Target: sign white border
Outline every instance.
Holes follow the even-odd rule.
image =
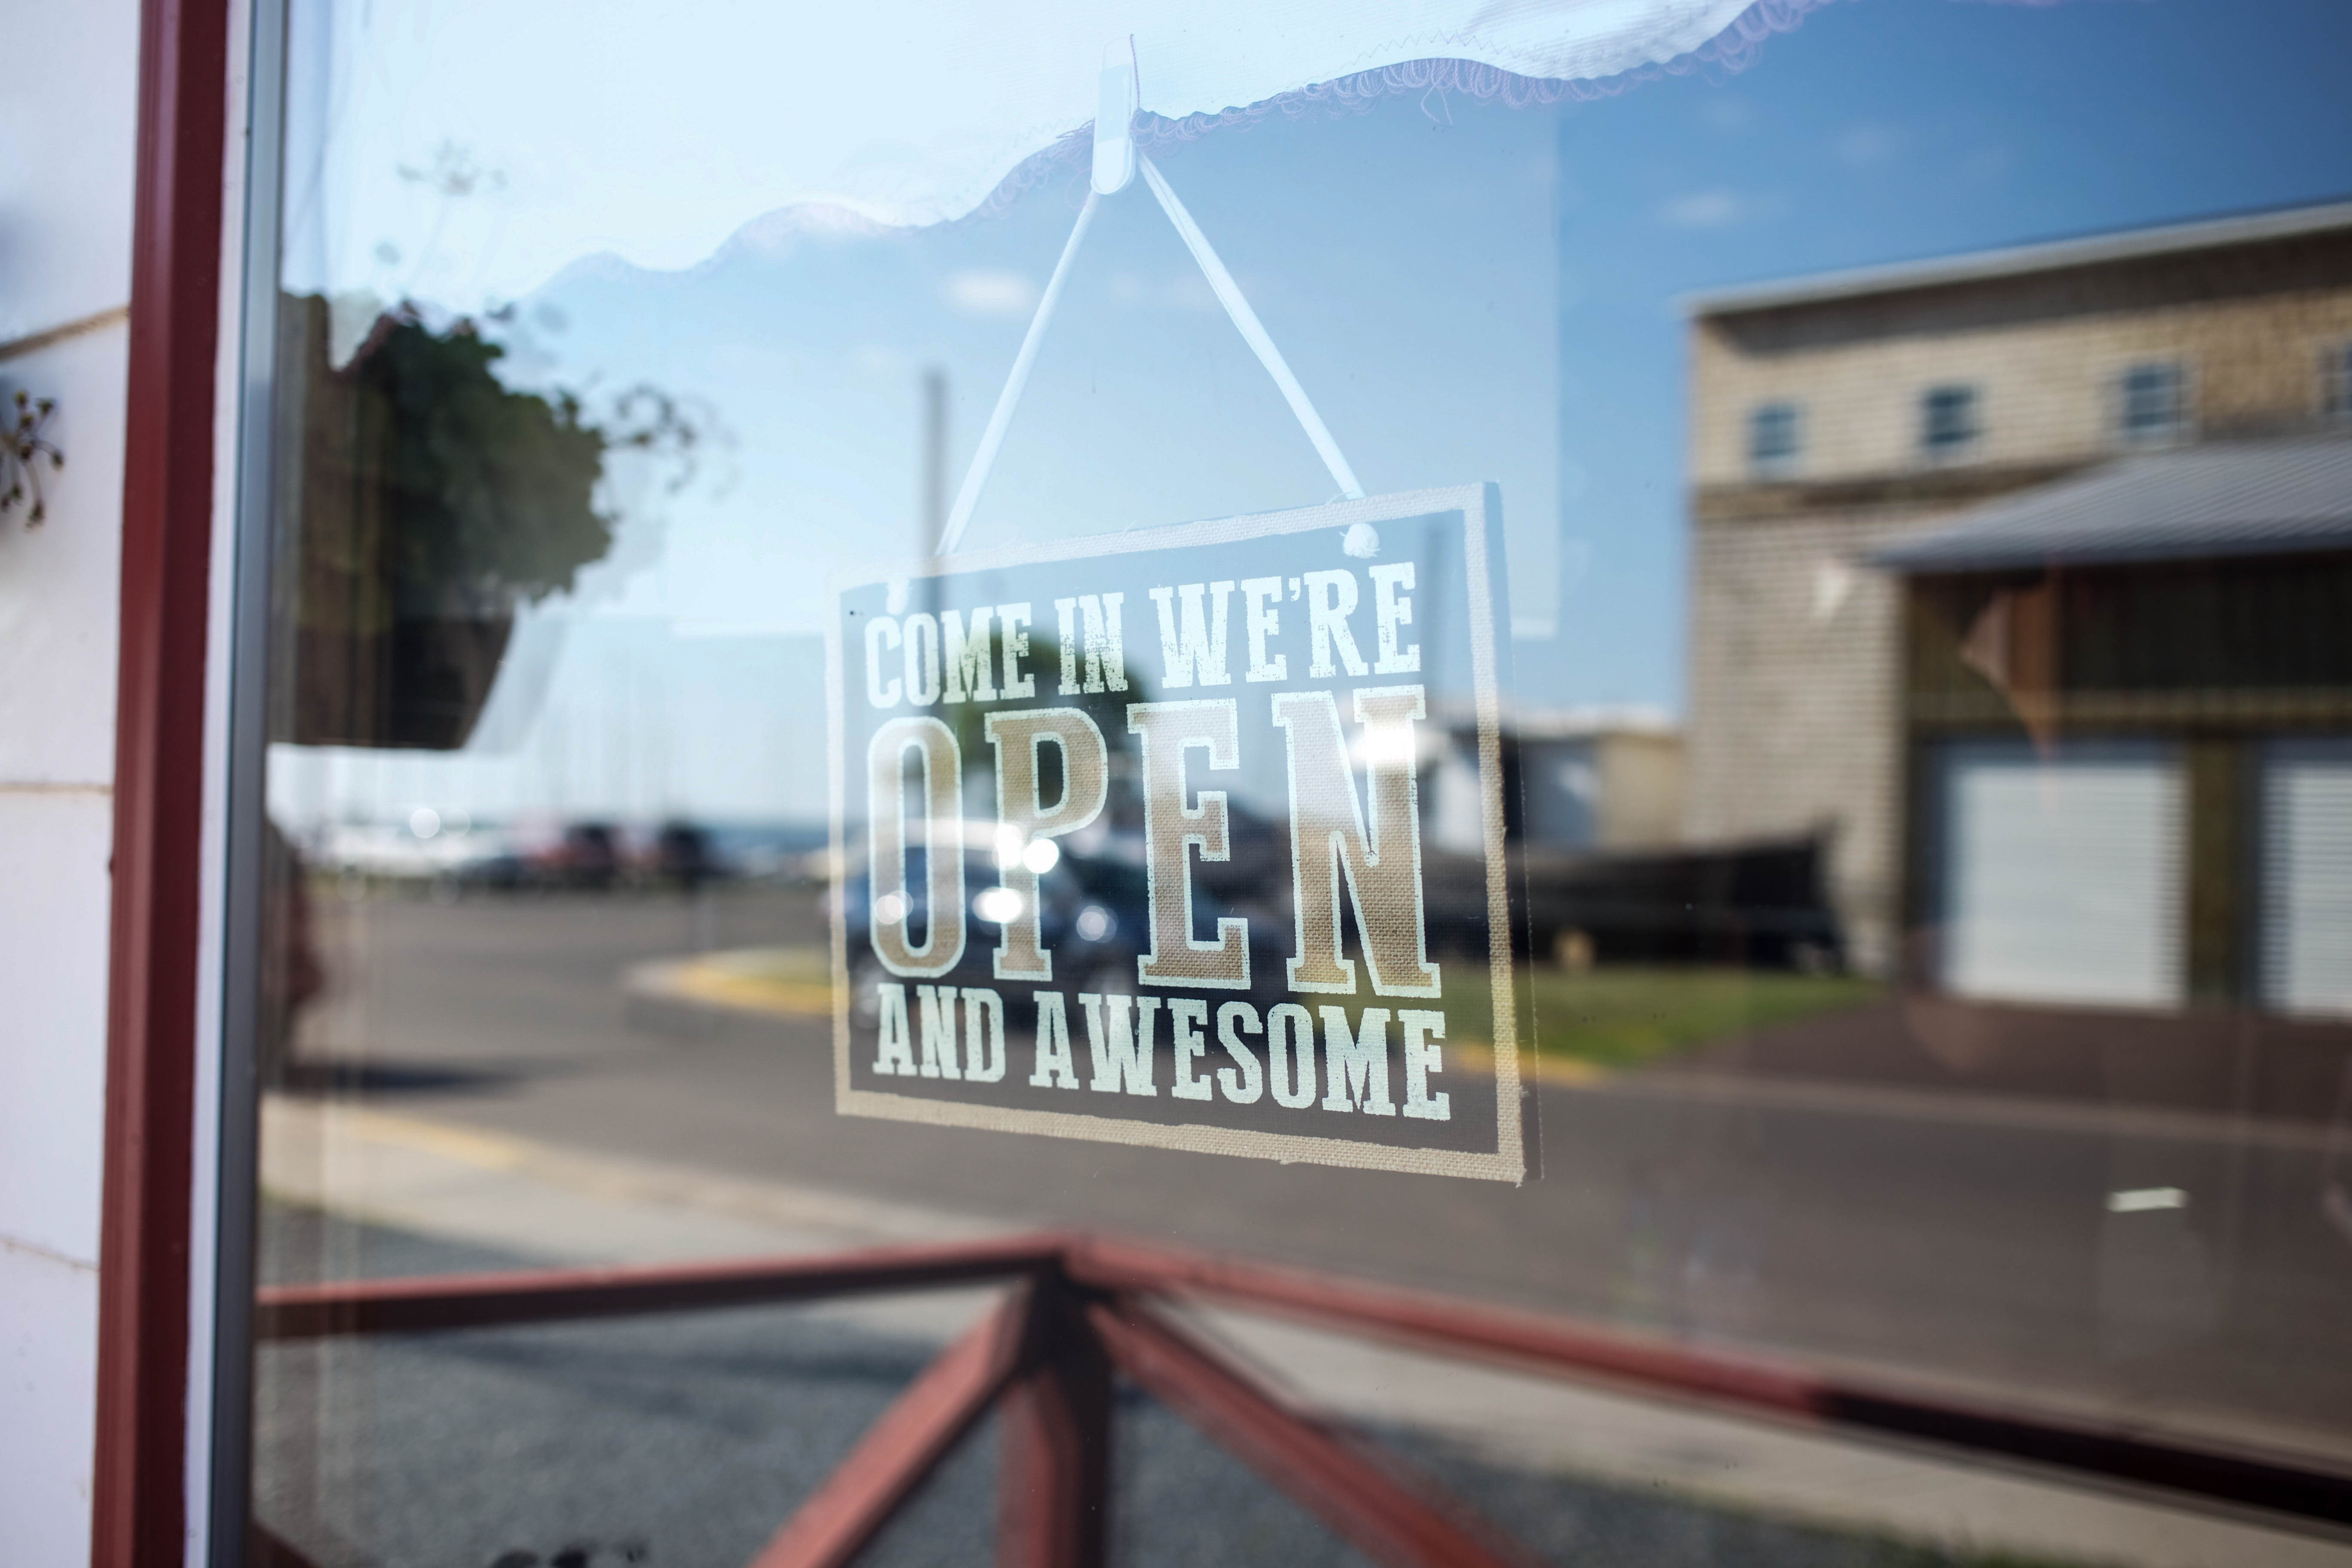
[[[834,988],[835,1108],[839,1114],[1307,1163],[1521,1183],[1527,1167],[1502,790],[1499,686],[1495,618],[1496,565],[1489,550],[1499,529],[1499,500],[1490,484],[1393,493],[1299,510],[965,553],[918,563],[892,574],[857,574],[833,581],[826,634],[830,815],[830,942]],[[853,1088],[846,931],[841,895],[847,871],[845,671],[842,598],[846,593],[891,581],[1336,530],[1441,513],[1459,513],[1470,612],[1469,629],[1488,909],[1496,1144],[1492,1152],[1422,1149],[1198,1124],[1168,1124],[1109,1116],[974,1104]]]

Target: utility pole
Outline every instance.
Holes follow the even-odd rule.
[[[947,470],[948,408],[948,379],[944,368],[934,365],[924,370],[922,380],[924,432],[920,531],[920,548],[925,556],[935,554],[940,542],[948,511]]]

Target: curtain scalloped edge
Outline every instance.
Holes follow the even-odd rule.
[[[1806,16],[1833,0],[1757,0],[1706,42],[1669,60],[1642,65],[1599,79],[1536,78],[1463,58],[1433,57],[1403,61],[1308,85],[1247,106],[1168,119],[1147,110],[1139,115],[1135,137],[1144,148],[1195,141],[1213,131],[1247,127],[1276,116],[1297,119],[1319,110],[1332,115],[1366,112],[1381,98],[1408,92],[1442,97],[1456,93],[1482,101],[1500,101],[1509,108],[1609,100],[1648,81],[1714,69],[1738,74],[1757,62],[1769,37],[1798,29]],[[1092,154],[1091,121],[1062,136],[1013,169],[966,217],[998,216],[1057,173],[1084,163]]]

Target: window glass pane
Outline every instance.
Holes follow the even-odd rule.
[[[1750,462],[1760,472],[1785,471],[1794,466],[1801,453],[1801,416],[1798,407],[1788,403],[1761,405],[1751,416],[1750,437]]]
[[[2185,419],[2182,391],[2182,371],[2178,364],[2137,365],[2126,372],[2121,381],[2122,428],[2126,441],[2140,442],[2170,440]]]
[[[1957,455],[1974,442],[1978,435],[1977,393],[1972,386],[1947,386],[1931,389],[1921,401],[1921,445],[1929,457],[1942,458]]]
[[[2352,415],[2352,345],[2335,345],[2324,353],[2322,362],[2322,408],[2326,415],[2338,419]]]
[[[1052,6],[876,4],[835,15],[700,0],[654,16],[515,0],[425,11],[296,3],[256,100],[284,118],[267,407],[239,545],[268,552],[262,779],[257,996],[258,1310],[226,1312],[225,1387],[250,1363],[252,1521],[318,1564],[667,1564],[788,1560],[1220,1562],[1479,1560],[1466,1518],[1548,1562],[2323,1564],[2352,1471],[2352,449],[2342,423],[2352,360],[2352,107],[2323,72],[2345,29],[2327,7],[1866,6],[1169,7],[1106,20]]]

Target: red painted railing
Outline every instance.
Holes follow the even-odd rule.
[[[1463,1300],[1114,1239],[1053,1233],[979,1243],[658,1268],[593,1268],[277,1287],[259,1292],[256,1334],[264,1341],[460,1329],[796,1301],[998,1281],[1013,1285],[1002,1302],[920,1374],[754,1561],[754,1568],[846,1564],[992,1405],[1002,1413],[998,1561],[1008,1568],[1096,1568],[1106,1560],[1112,1369],[1183,1415],[1377,1562],[1412,1568],[1523,1563],[1528,1555],[1442,1494],[1288,1405],[1156,1309],[1153,1298],[1225,1304],[1451,1354],[1472,1356],[1784,1420],[1906,1437],[2278,1513],[2352,1523],[2352,1478],[2283,1461],[1937,1400],[1757,1362],[1660,1345],[1601,1329]],[[281,1542],[260,1537],[257,1557],[290,1566],[302,1560]]]

